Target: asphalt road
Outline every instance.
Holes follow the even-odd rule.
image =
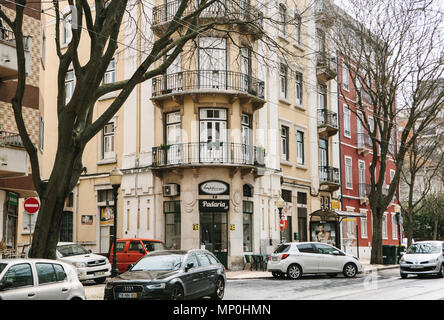
[[[410,276],[406,279],[401,279],[399,275],[399,269],[390,269],[359,275],[351,280],[341,276],[330,278],[326,276],[306,276],[300,280],[270,279],[228,280],[226,287],[224,300],[362,300],[435,300],[444,299],[444,278],[440,279],[435,276],[425,277]],[[84,283],[87,299],[92,300],[99,300],[103,298],[104,284],[96,285],[92,283]]]

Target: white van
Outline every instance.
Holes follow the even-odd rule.
[[[99,284],[105,282],[106,278],[111,275],[111,266],[108,259],[104,256],[91,253],[91,251],[86,249],[78,244],[70,242],[61,242],[57,244],[56,251],[57,259],[71,264],[76,267],[78,275],[80,281],[93,280]]]

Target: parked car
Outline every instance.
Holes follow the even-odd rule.
[[[267,264],[267,270],[272,272],[273,277],[282,277],[286,275],[292,279],[300,279],[303,274],[317,274],[322,273],[331,276],[335,276],[342,272],[346,277],[351,278],[362,272],[362,265],[357,258],[342,251],[330,245],[316,242],[303,242],[301,243],[286,243],[279,245],[270,258]]]
[[[116,252],[117,263],[117,267],[120,273],[128,271],[130,265],[136,263],[139,259],[148,254],[155,251],[168,249],[164,243],[160,240],[147,239],[135,238],[128,238],[126,239],[117,239]],[[109,257],[109,261],[113,262],[113,244],[110,250]]]
[[[444,241],[421,241],[412,244],[402,256],[400,260],[400,272],[401,278],[406,279],[410,275],[436,275],[440,277],[444,277],[444,266],[443,262],[444,258]]]
[[[199,298],[209,296],[214,299],[223,299],[226,281],[225,268],[213,254],[206,250],[195,250],[183,251],[178,250],[156,251],[143,257],[128,271],[114,278],[109,279],[106,284],[104,295],[105,300],[126,299],[168,299],[172,300],[191,299]]]
[[[55,260],[41,259],[0,259],[0,300],[86,300],[84,287],[78,278],[75,268],[70,264]]]
[[[111,265],[106,257],[91,253],[91,250],[88,250],[79,244],[68,242],[59,242],[56,248],[57,259],[73,265],[77,270],[80,281],[93,280],[99,284],[105,282],[106,278],[111,275]]]

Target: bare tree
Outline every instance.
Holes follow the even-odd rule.
[[[56,245],[59,238],[62,214],[65,199],[78,181],[82,171],[82,158],[86,145],[110,120],[119,110],[133,90],[138,84],[163,74],[181,53],[196,46],[198,36],[213,33],[227,37],[237,46],[250,46],[257,59],[266,62],[270,54],[288,59],[295,56],[294,50],[278,44],[275,36],[264,31],[280,24],[292,24],[292,19],[281,21],[274,13],[276,8],[274,3],[258,5],[255,11],[251,11],[252,7],[245,1],[232,1],[204,0],[200,1],[180,0],[174,2],[174,7],[165,7],[157,13],[160,17],[168,17],[168,23],[160,36],[156,37],[151,33],[140,27],[142,19],[149,26],[157,17],[151,13],[152,3],[147,1],[121,0],[67,0],[72,12],[76,17],[72,22],[72,38],[66,50],[61,47],[61,28],[64,18],[61,13],[58,0],[52,1],[52,7],[45,8],[45,14],[52,15],[55,19],[55,40],[58,60],[57,91],[58,144],[53,167],[48,180],[42,180],[37,150],[30,139],[22,115],[22,101],[26,82],[25,61],[23,42],[23,15],[27,4],[27,0],[16,0],[15,17],[10,17],[0,9],[0,17],[13,32],[17,41],[18,74],[16,95],[11,101],[19,132],[30,158],[33,182],[41,202],[40,210],[36,223],[32,245],[29,253],[30,257],[54,258]],[[132,43],[124,44],[120,43],[122,31],[134,26],[134,42],[137,34],[144,37],[145,43],[141,60],[135,72],[128,78],[112,83],[103,84],[102,80],[109,64],[116,52],[130,49]],[[110,105],[97,119],[93,119],[96,102],[100,97],[111,92],[116,92],[116,97]],[[65,77],[72,66],[76,78],[74,90],[70,99],[66,101]],[[81,40],[84,36],[88,39],[89,53],[86,63],[80,58]],[[141,9],[136,17],[130,13],[137,5]],[[240,36],[244,37],[244,44],[239,42]],[[216,13],[216,17],[209,14],[205,19],[205,14]],[[256,50],[261,45],[263,50]],[[267,12],[273,13],[266,17]]]
[[[369,167],[370,177],[369,203],[373,219],[373,229],[371,263],[376,264],[382,263],[382,221],[384,212],[392,200],[397,189],[406,154],[420,135],[429,128],[435,118],[444,99],[444,95],[441,91],[436,95],[432,95],[443,72],[442,12],[439,7],[439,1],[429,0],[408,0],[404,1],[376,0],[350,0],[346,11],[338,10],[332,13],[337,26],[332,36],[345,65],[349,71],[351,82],[356,90],[356,101],[352,103],[352,111],[356,113],[365,130],[371,136],[373,157]],[[385,185],[386,163],[391,159],[397,164],[394,176],[386,190]],[[397,118],[401,113],[406,120],[402,133],[397,142]],[[345,100],[345,94],[341,87],[340,94]],[[373,118],[373,122],[369,122],[369,116]]]

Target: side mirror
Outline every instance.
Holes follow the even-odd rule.
[[[91,249],[87,250],[90,252],[88,253],[92,253],[92,250]]]
[[[338,255],[336,256],[341,255],[340,251],[336,250],[331,253],[334,255]]]
[[[128,268],[129,271],[133,268],[135,264],[130,264]]]
[[[194,263],[192,262],[191,262],[187,264],[185,268],[185,272],[186,272],[192,268],[194,267]]]
[[[139,253],[144,254],[145,254],[145,250],[141,248],[140,250],[139,248]]]

